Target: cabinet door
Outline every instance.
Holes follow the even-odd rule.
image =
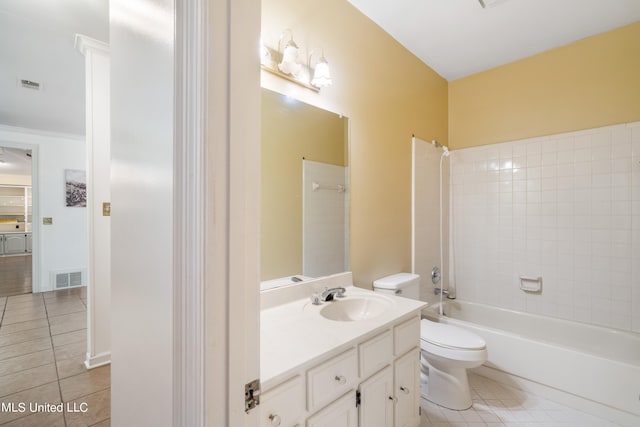
[[[419,348],[415,348],[396,360],[394,366],[395,375],[394,394],[397,400],[395,415],[395,427],[402,427],[419,426],[420,422],[419,406],[420,404],[420,379]]]
[[[359,386],[360,392],[359,427],[393,427],[394,398],[393,395],[393,372],[391,366],[388,366],[381,371],[365,381]]]
[[[14,235],[12,234],[10,235],[5,235],[4,248],[5,253],[8,254],[24,253],[26,248],[25,243],[25,234],[18,234]]]
[[[351,391],[314,415],[307,420],[307,427],[357,427],[358,412],[356,406],[356,396],[355,389]]]

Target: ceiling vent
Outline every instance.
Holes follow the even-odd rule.
[[[21,79],[20,82],[22,87],[36,90],[40,90],[40,83],[33,81],[25,79]]]

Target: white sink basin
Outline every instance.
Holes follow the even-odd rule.
[[[374,296],[347,296],[347,297],[324,303],[319,311],[320,315],[330,320],[339,321],[353,321],[370,319],[378,316],[384,313],[391,305],[391,301],[386,298]]]

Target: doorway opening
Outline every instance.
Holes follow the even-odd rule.
[[[0,146],[0,297],[32,293],[33,288],[32,235],[32,222],[33,216],[32,195],[33,171],[32,164],[32,150],[5,146]]]

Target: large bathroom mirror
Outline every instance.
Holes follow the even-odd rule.
[[[349,270],[349,163],[348,120],[344,117],[263,88],[262,92],[261,149],[261,289],[264,290]]]

